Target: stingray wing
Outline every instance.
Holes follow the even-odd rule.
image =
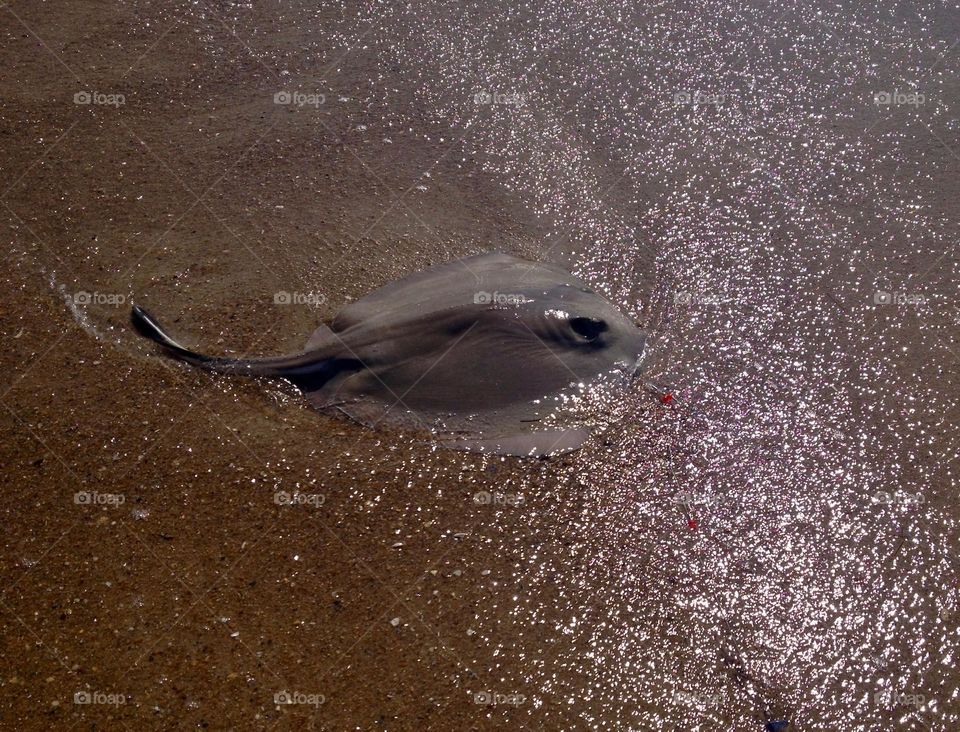
[[[388,317],[393,313],[426,313],[446,310],[451,306],[474,302],[474,297],[495,293],[511,294],[531,288],[549,289],[559,284],[584,285],[581,281],[554,265],[532,262],[501,253],[488,253],[465,258],[426,269],[386,285],[342,309],[332,323],[333,330],[339,333],[355,326]]]
[[[480,310],[478,318],[456,335],[451,334],[427,349],[419,339],[407,335],[397,343],[377,342],[377,353],[359,354],[365,367],[342,376],[308,397],[319,408],[335,407],[367,426],[387,425],[432,431],[446,446],[518,455],[545,454],[542,450],[563,451],[579,446],[589,433],[586,429],[554,430],[552,435],[537,434],[539,423],[557,411],[576,384],[591,375],[576,373],[573,366],[519,322],[511,324],[495,318],[485,318]]]
[[[472,414],[491,411],[513,405],[528,404],[545,395],[557,392],[582,378],[556,353],[521,323],[505,328],[503,323],[490,324],[480,319],[462,333],[443,342],[438,348],[422,352],[416,339],[411,339],[405,352],[396,351],[394,360],[364,369],[362,391],[367,394],[394,395],[410,408],[425,413],[443,413],[458,411]],[[531,418],[537,414],[531,405]]]
[[[489,438],[459,436],[439,439],[444,447],[501,455],[509,455],[525,457],[543,457],[565,453],[578,449],[590,437],[591,431],[585,428],[572,428],[560,430],[540,430]]]

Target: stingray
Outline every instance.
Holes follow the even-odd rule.
[[[389,284],[344,307],[329,325],[321,325],[309,339],[303,351],[282,357],[242,359],[201,355],[180,345],[143,309],[134,305],[130,319],[137,331],[160,345],[170,356],[214,372],[285,379],[295,385],[318,410],[339,410],[362,424],[428,430],[444,446],[498,454],[542,457],[574,450],[590,437],[590,424],[562,419],[564,410],[590,385],[612,373],[628,384],[639,372],[645,344],[645,332],[585,283],[559,267],[492,252],[429,268]]]

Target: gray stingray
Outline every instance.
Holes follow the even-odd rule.
[[[241,359],[205,356],[186,349],[169,337],[149,314],[135,305],[131,317],[135,328],[177,358],[216,372],[283,378],[295,384],[318,409],[337,409],[368,426],[383,423],[401,427],[429,429],[444,446],[510,455],[543,456],[577,449],[591,433],[585,425],[559,422],[553,417],[588,383],[614,371],[631,379],[639,371],[646,335],[610,303],[573,275],[555,266],[493,252],[430,268],[387,285],[342,309],[329,326],[321,324],[300,353],[275,358]]]

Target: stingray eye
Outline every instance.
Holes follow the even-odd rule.
[[[570,325],[574,332],[583,337],[589,341],[593,341],[609,328],[604,320],[585,317],[576,317],[569,320]]]

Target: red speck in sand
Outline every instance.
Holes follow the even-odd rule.
[[[664,394],[661,398],[661,402],[664,404],[670,404],[673,400],[673,394],[669,392]]]
[[[696,529],[698,526],[698,521],[695,519],[689,519],[688,522],[688,527],[691,529]]]

